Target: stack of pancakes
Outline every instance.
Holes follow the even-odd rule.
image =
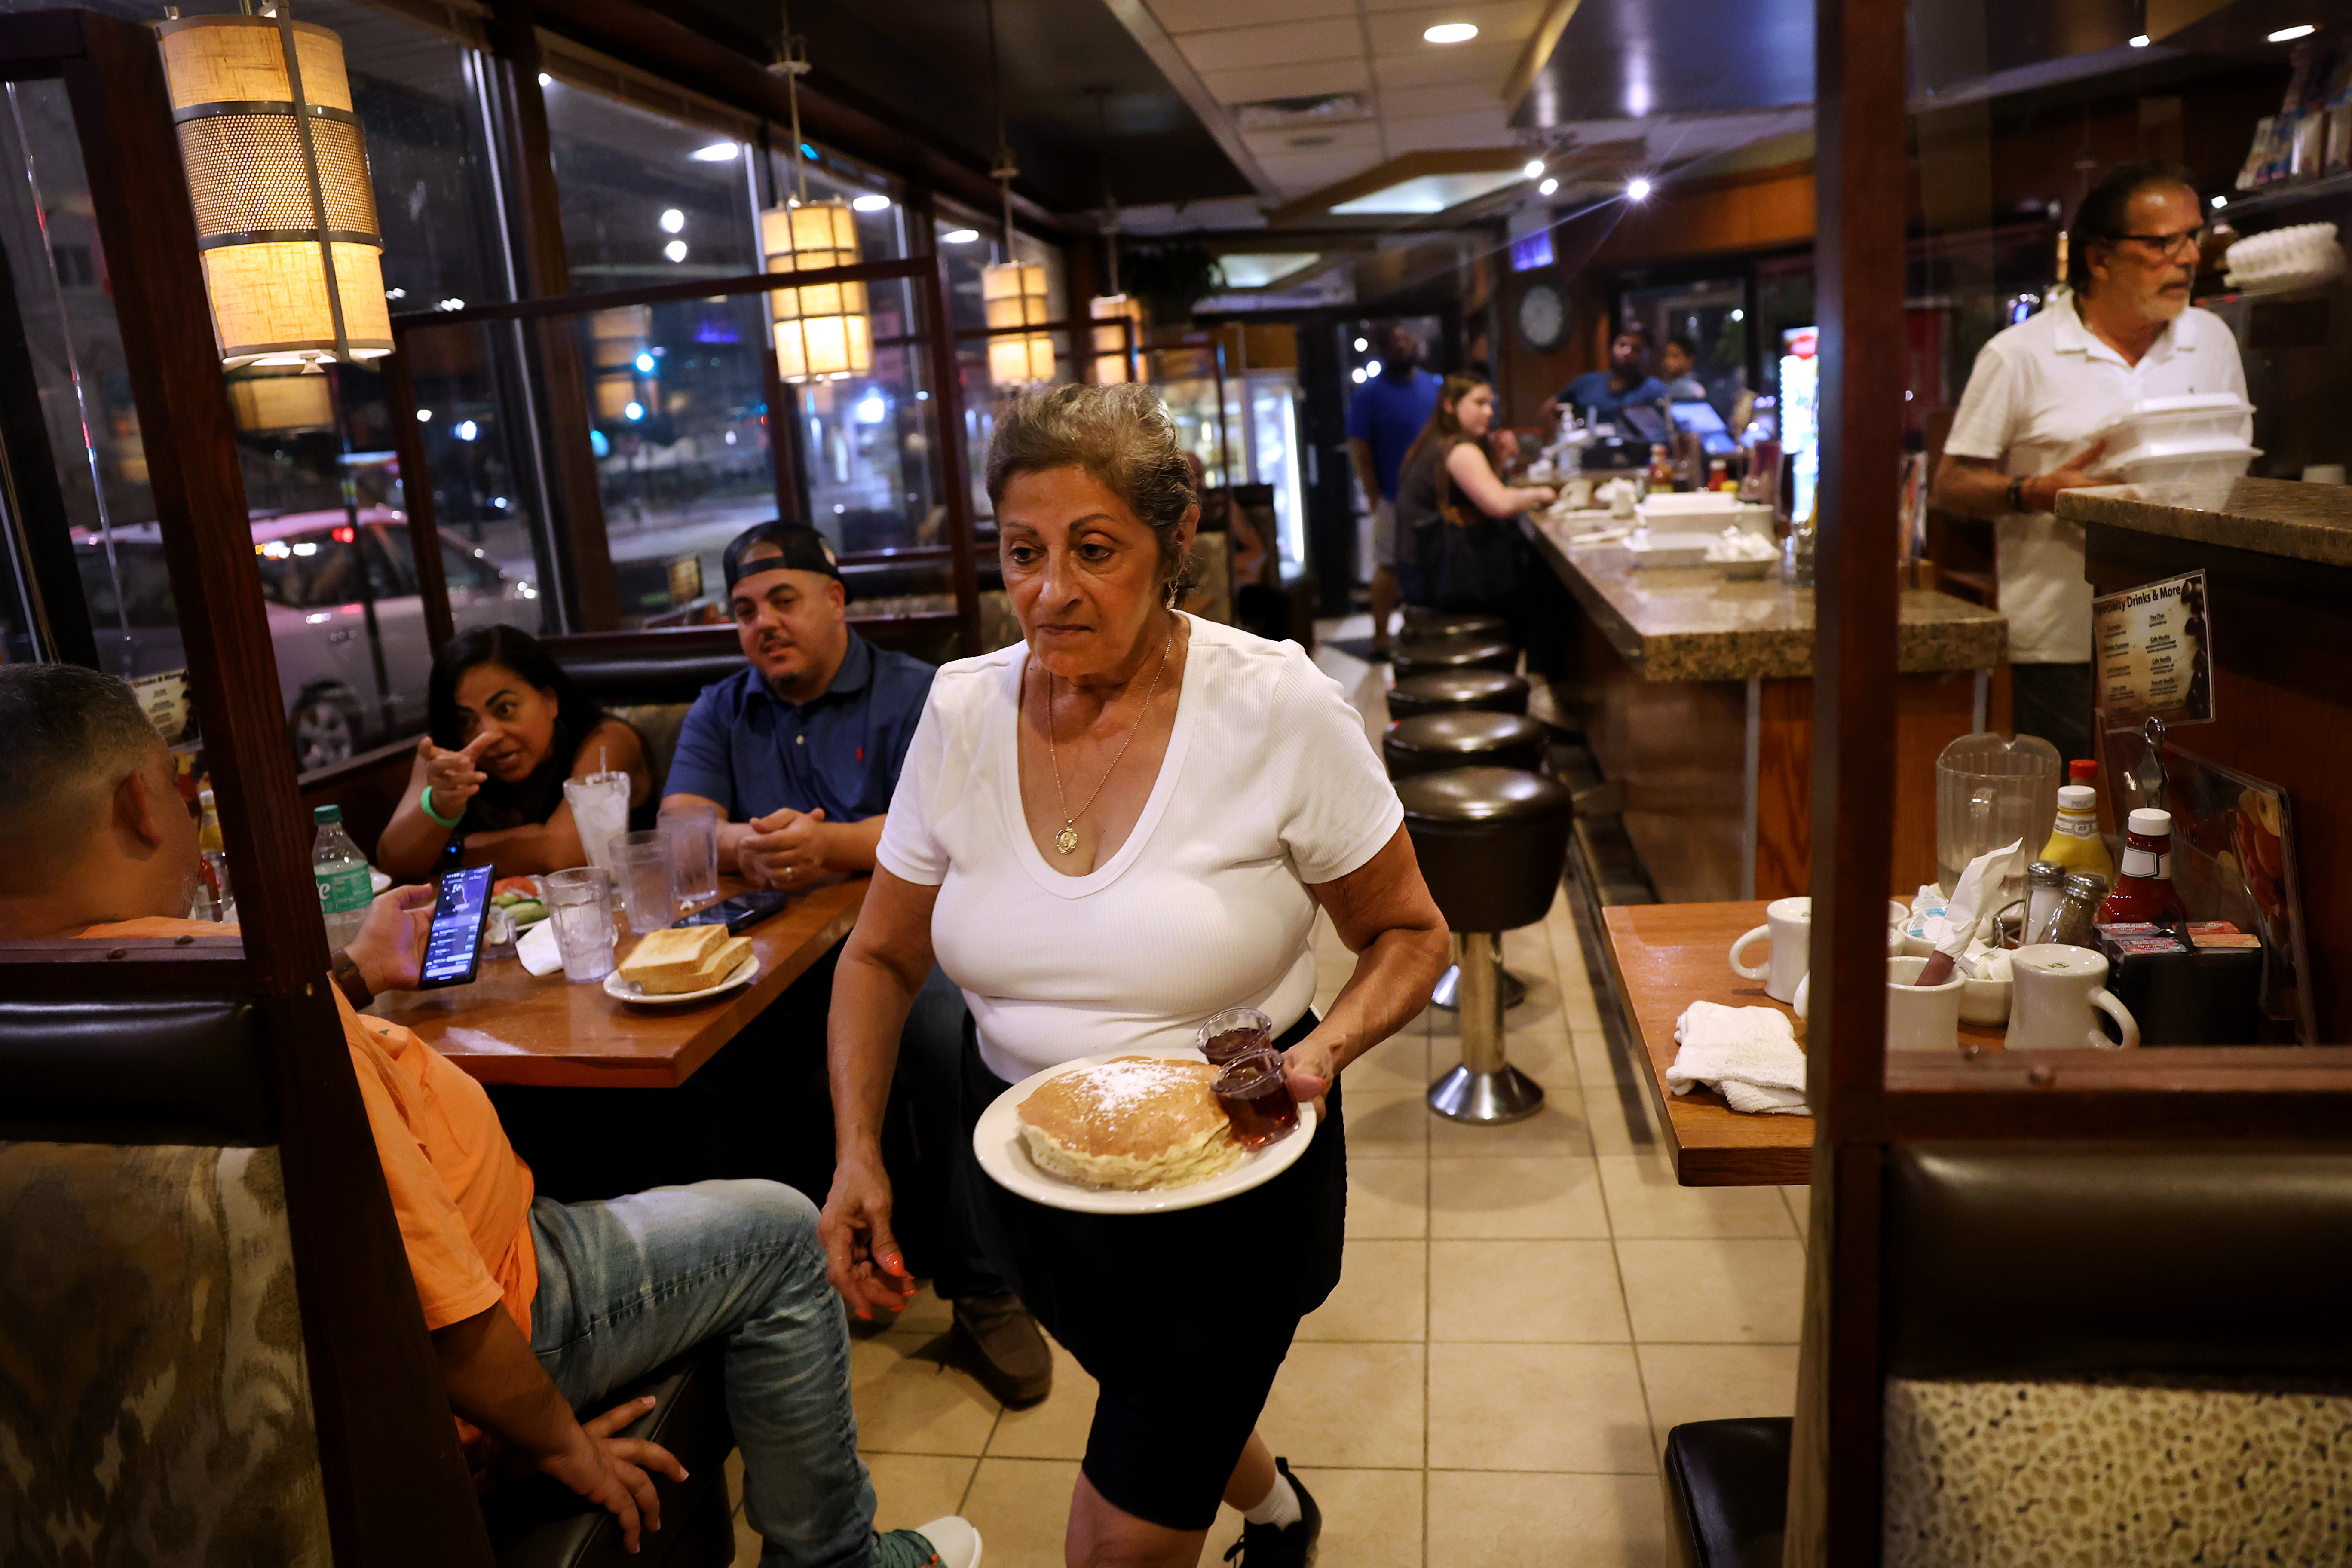
[[[710,988],[724,980],[751,952],[751,938],[729,936],[722,924],[656,930],[644,937],[627,960],[619,965],[619,975],[647,995],[680,994]]]
[[[1051,1079],[1018,1108],[1019,1132],[1034,1163],[1054,1174],[1097,1187],[1150,1191],[1183,1186],[1213,1178],[1237,1164],[1248,1152],[1232,1137],[1229,1120],[1211,1090],[1218,1070],[1204,1061],[1191,1058],[1129,1056]]]

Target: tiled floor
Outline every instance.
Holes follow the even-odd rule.
[[[1548,1092],[1540,1115],[1502,1129],[1463,1128],[1430,1115],[1420,1095],[1457,1053],[1454,1016],[1433,1009],[1349,1070],[1349,1205],[1345,1279],[1329,1301],[1305,1321],[1260,1426],[1276,1451],[1289,1457],[1327,1514],[1320,1561],[1336,1568],[1487,1568],[1537,1562],[1649,1568],[1668,1560],[1656,1460],[1665,1430],[1688,1419],[1786,1413],[1793,1407],[1801,1278],[1803,1189],[1681,1189],[1618,1092],[1564,896],[1543,923],[1506,936],[1505,961],[1530,989],[1507,1019],[1509,1053]],[[855,1345],[856,1415],[887,1529],[960,1510],[983,1532],[988,1568],[1059,1568],[1064,1523],[1094,1401],[1091,1381],[1065,1357],[1051,1400],[1030,1412],[1004,1412],[965,1373],[942,1364],[946,1310],[927,1294],[893,1329]],[[1380,721],[1379,672],[1328,649],[1319,658]],[[1321,1003],[1336,994],[1352,962],[1326,921],[1318,923]],[[1240,1531],[1230,1509],[1212,1531],[1204,1560],[1213,1563]],[[757,1542],[739,1529],[740,1564],[757,1563]]]

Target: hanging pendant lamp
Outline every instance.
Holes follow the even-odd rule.
[[[769,295],[780,376],[791,384],[841,379],[871,370],[871,329],[865,283],[852,282],[781,289]],[[808,69],[804,39],[789,33],[788,20],[782,58],[773,69],[787,79],[795,195],[761,214],[761,245],[767,271],[785,274],[857,265],[861,259],[854,210],[838,197],[811,201],[807,194],[797,94],[798,80]]]
[[[224,365],[299,366],[383,357],[393,348],[382,270],[382,244],[361,125],[355,116],[341,40],[324,27],[278,16],[216,16],[165,21],[155,26],[197,226],[199,249]]]
[[[1107,110],[1109,88],[1088,89],[1097,96],[1098,132],[1102,164],[1108,291],[1089,302],[1095,384],[1110,384],[1149,380],[1140,352],[1145,324],[1140,300],[1124,294],[1118,284],[1119,210],[1110,186],[1109,147]]]
[[[992,87],[996,99],[999,149],[992,175],[999,182],[1003,201],[1003,260],[982,268],[982,280],[986,325],[995,333],[988,339],[989,380],[997,386],[1011,389],[1054,380],[1055,353],[1052,336],[1045,331],[1002,332],[999,329],[1041,327],[1050,320],[1045,269],[1041,264],[1019,261],[1015,253],[1011,183],[1018,174],[1006,136],[993,0],[986,0]]]
[[[606,422],[631,422],[643,418],[647,408],[656,404],[657,393],[653,373],[645,367],[655,363],[651,358],[652,309],[646,305],[633,305],[596,311],[590,317],[593,399],[596,417]]]

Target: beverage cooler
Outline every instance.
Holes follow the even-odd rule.
[[[1150,354],[1152,380],[1171,414],[1181,446],[1200,458],[1209,485],[1271,485],[1276,525],[1268,544],[1277,552],[1286,578],[1304,571],[1307,558],[1306,501],[1301,458],[1301,394],[1297,372],[1286,369],[1230,371],[1222,343],[1156,350]]]

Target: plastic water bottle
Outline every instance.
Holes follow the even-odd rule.
[[[327,805],[313,809],[317,827],[313,853],[313,868],[331,951],[347,947],[363,923],[373,895],[370,867],[343,826],[340,806]]]

